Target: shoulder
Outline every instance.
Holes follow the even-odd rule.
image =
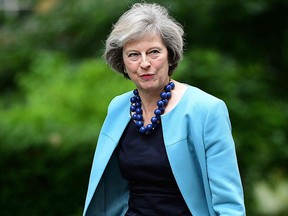
[[[213,108],[214,107],[218,107],[218,106],[222,107],[226,107],[225,102],[221,99],[196,87],[190,85],[186,85],[188,86],[185,95],[184,93],[183,100],[190,106],[194,106],[192,107],[198,108],[202,110],[209,110]]]
[[[133,95],[133,92],[131,91],[124,93],[113,98],[110,103],[108,107],[108,112],[109,112],[116,109],[120,109],[122,106],[122,108],[128,106],[130,106],[130,99]]]
[[[202,90],[196,87],[188,85],[187,89],[180,102],[180,105],[181,109],[176,109],[178,110],[178,114],[185,114],[184,116],[190,117],[195,122],[205,125],[205,122],[213,121],[213,119],[220,118],[222,119],[224,117],[225,119],[229,119],[229,113],[226,105],[224,101],[221,99]]]
[[[222,100],[213,95],[204,91],[201,89],[194,86],[188,85],[187,91],[189,96],[193,97],[195,100],[196,101],[200,102],[201,101],[205,103],[214,102],[218,102],[216,101]]]

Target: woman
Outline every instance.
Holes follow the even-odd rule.
[[[241,183],[227,109],[224,102],[196,88],[170,78],[182,57],[183,45],[183,31],[181,25],[169,16],[166,9],[156,4],[138,3],[122,15],[114,27],[106,42],[106,50],[104,55],[109,65],[134,83],[136,87],[135,91],[128,92],[113,99],[109,106],[107,115],[99,136],[90,178],[87,196],[83,215],[89,215],[130,216],[134,215],[151,216],[192,216],[225,215],[230,216],[245,215],[245,210]]]

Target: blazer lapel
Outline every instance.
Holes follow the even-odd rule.
[[[129,101],[126,106],[122,107],[121,112],[111,111],[107,116],[105,120],[98,138],[97,147],[95,153],[92,167],[90,177],[87,195],[86,200],[86,204],[85,209],[87,209],[90,202],[103,174],[106,167],[120,139],[122,134],[126,127],[130,119],[129,110]]]

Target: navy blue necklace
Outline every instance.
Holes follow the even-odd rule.
[[[175,86],[175,84],[171,81],[164,87],[164,91],[160,94],[160,98],[161,98],[157,103],[158,108],[154,110],[154,114],[156,115],[151,118],[151,123],[145,126],[144,125],[143,116],[142,114],[143,112],[141,107],[142,105],[138,90],[136,88],[133,92],[134,96],[130,98],[131,106],[130,105],[130,110],[132,114],[131,117],[135,124],[141,134],[148,134],[150,133],[157,128],[160,123],[161,119],[161,117],[160,117],[164,112],[170,98],[171,98],[172,94],[171,95],[171,90],[173,90]]]

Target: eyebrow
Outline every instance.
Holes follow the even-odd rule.
[[[161,51],[162,50],[164,49],[159,46],[155,46],[150,48],[147,50],[149,53],[150,50],[157,49]],[[127,50],[125,53],[127,56],[128,53],[135,52],[140,52],[138,50],[132,49],[131,50]]]

